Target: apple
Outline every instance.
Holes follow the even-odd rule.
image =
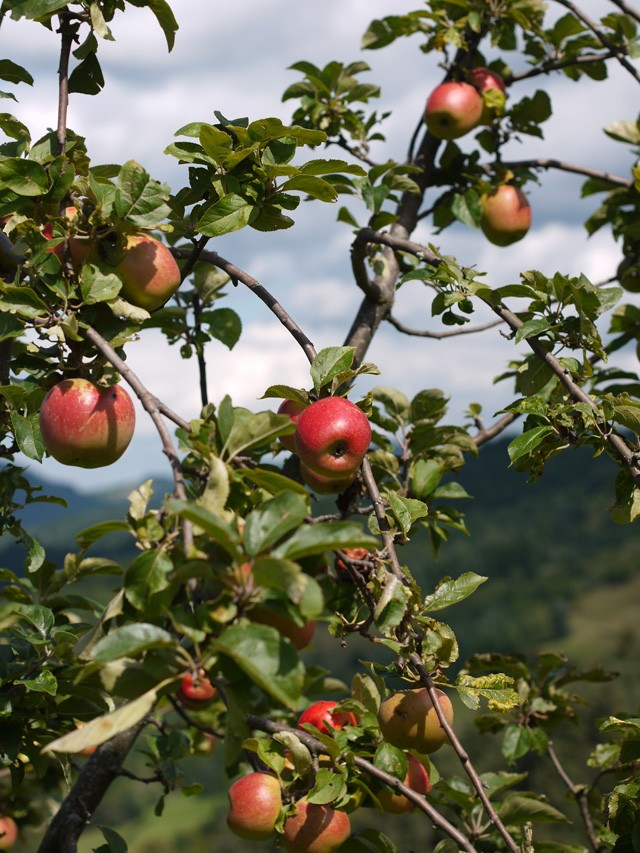
[[[391,744],[401,749],[413,749],[422,754],[429,754],[440,748],[448,739],[447,735],[440,722],[428,691],[423,687],[393,693],[381,703],[378,713],[378,720],[383,738]],[[448,723],[453,724],[453,708],[447,695],[442,690],[437,690],[438,700]]]
[[[67,244],[72,265],[75,272],[78,272],[89,255],[89,246],[88,241],[71,236],[67,232]],[[65,218],[70,225],[77,216],[79,210],[74,206],[67,206],[64,212]],[[54,254],[59,258],[61,262],[64,261],[64,243],[60,243],[55,246],[46,250]],[[42,227],[42,235],[48,240],[54,238],[53,225],[49,222]]]
[[[427,769],[412,753],[407,753],[408,766],[404,784],[419,794],[425,795],[431,790],[431,786]],[[415,804],[405,796],[388,787],[384,787],[377,795],[379,801],[385,812],[396,814],[408,813],[415,809]]]
[[[304,482],[317,494],[339,494],[343,492],[355,481],[357,474],[357,469],[344,478],[336,479],[323,475],[311,470],[305,465],[300,463],[300,474]]]
[[[290,399],[285,399],[280,405],[277,411],[278,414],[288,414],[292,422],[296,425],[299,417],[302,412],[306,407],[304,404]],[[294,433],[278,437],[280,443],[285,449],[295,453],[295,444]]]
[[[351,831],[350,822],[348,815],[327,805],[312,804],[302,798],[296,803],[297,812],[285,821],[283,836],[284,849],[292,853],[331,853],[337,850],[349,836]]]
[[[364,548],[346,548],[342,550],[346,558],[349,560],[353,559],[359,561],[365,560],[368,556],[370,552]],[[334,567],[338,575],[345,577],[350,577],[347,566],[341,557],[336,557],[334,561]]]
[[[206,675],[205,670],[201,667],[195,676],[191,673],[186,674],[183,678],[178,691],[178,697],[184,706],[193,710],[199,710],[208,706],[217,694],[217,690]]]
[[[438,139],[451,140],[461,137],[478,125],[481,119],[484,105],[483,99],[476,88],[471,83],[450,81],[441,84],[434,89],[427,100],[424,116],[427,127],[430,133]]]
[[[315,631],[315,621],[307,621],[301,625],[294,621],[288,614],[269,606],[258,605],[249,612],[249,617],[253,622],[271,626],[277,629],[281,635],[289,639],[297,650],[301,650],[307,647],[313,638]]]
[[[531,226],[531,209],[527,198],[520,188],[510,184],[503,184],[488,193],[484,194],[481,198],[482,211],[480,225],[481,229],[490,242],[499,246],[507,246],[523,238]]]
[[[0,850],[11,850],[17,841],[18,831],[17,825],[12,817],[7,815],[0,815]]]
[[[483,108],[480,123],[485,124],[489,123],[495,117],[502,114],[505,99],[506,87],[503,79],[500,74],[484,66],[479,66],[472,69],[469,73],[469,79],[482,96],[491,91],[494,93],[487,97],[483,97]]]
[[[122,280],[123,284],[120,294],[125,300],[138,307],[152,311],[162,306],[178,288],[181,282],[180,270],[168,247],[159,240],[144,232],[125,234],[121,257],[115,266],[116,271]]]
[[[40,428],[45,448],[50,455],[62,464],[86,468],[95,468],[110,465],[120,458],[128,446],[133,435],[135,423],[135,411],[130,396],[121,385],[98,387],[86,379],[77,378],[63,380],[55,385],[47,392],[40,409]]]
[[[236,780],[228,790],[229,810],[227,817],[227,825],[233,833],[246,840],[258,841],[270,839],[274,832],[276,822],[280,814],[282,804],[280,783],[276,777],[264,772],[253,772]]]
[[[298,719],[297,728],[302,729],[304,723],[308,723],[312,724],[321,732],[327,734],[331,734],[331,730],[341,730],[346,724],[357,726],[357,720],[353,712],[333,711],[338,704],[336,700],[322,700],[316,702],[305,709]]]
[[[371,441],[371,429],[368,419],[362,410],[346,398],[332,396],[315,401],[305,408],[299,417],[294,435],[296,452],[300,458],[303,480],[310,471],[310,479],[317,478],[317,485],[326,486],[328,480],[341,481],[339,485],[348,484],[353,481]]]

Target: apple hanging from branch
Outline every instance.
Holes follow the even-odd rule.
[[[40,411],[40,428],[45,448],[50,455],[62,464],[85,468],[96,468],[110,465],[120,458],[130,443],[135,428],[135,412],[132,400],[127,391],[120,385],[100,387],[83,378],[64,379],[52,387],[45,396]]]
[[[353,712],[339,711],[334,710],[339,703],[335,700],[321,700],[312,704],[303,711],[298,720],[297,727],[302,729],[304,723],[313,724],[318,731],[326,734],[330,734],[332,730],[340,730],[346,725],[357,725],[357,720]]]
[[[407,752],[407,772],[403,783],[418,794],[426,795],[432,789],[427,769],[413,754]],[[413,811],[417,806],[406,796],[393,790],[389,787],[385,787],[376,795],[384,811],[394,814],[401,814]]]
[[[340,848],[344,841],[349,837],[351,830],[349,817],[346,813],[335,809],[328,805],[322,805],[311,803],[304,799],[300,799],[296,805],[297,812],[287,819],[284,824],[283,841],[284,849],[292,853],[332,853]]]
[[[448,737],[439,720],[428,690],[423,687],[393,693],[381,703],[378,713],[378,720],[383,738],[393,745],[401,749],[412,749],[422,754],[429,754],[435,751],[448,741]],[[441,690],[437,690],[438,701],[447,721],[451,726],[453,720],[453,710],[449,697]]]
[[[18,829],[15,821],[10,815],[0,815],[0,851],[5,851],[10,850],[15,846],[18,835]]]
[[[462,81],[450,81],[441,84],[432,91],[427,101],[424,114],[425,123],[430,133],[435,137],[442,140],[453,140],[463,136],[477,126],[481,120],[484,104],[483,99],[476,88],[469,83]]]
[[[480,225],[481,229],[489,241],[498,246],[505,247],[524,238],[530,227],[532,218],[530,205],[526,196],[521,189],[511,184],[502,184],[490,192],[483,194],[480,199],[482,210]]]
[[[217,689],[211,682],[203,668],[199,668],[197,674],[187,673],[182,680],[178,692],[178,697],[183,705],[192,710],[200,710],[207,707],[213,700],[217,693]]]
[[[280,783],[276,777],[264,772],[253,772],[235,781],[228,790],[229,810],[227,817],[227,825],[232,832],[241,838],[253,841],[267,840],[273,836],[276,822],[280,814],[282,803]]]

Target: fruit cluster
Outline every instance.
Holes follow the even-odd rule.
[[[287,399],[279,407],[278,414],[287,414],[295,425],[293,434],[281,437],[281,442],[284,447],[297,455],[300,460],[300,471],[303,481],[319,494],[340,493],[353,483],[371,440],[371,429],[368,419],[361,409],[344,397],[332,396],[320,399],[307,405]]]
[[[504,81],[498,73],[486,67],[477,67],[470,70],[468,77],[469,81],[449,81],[441,84],[432,91],[426,103],[424,119],[429,132],[438,139],[453,140],[463,136],[479,125],[490,123],[501,111],[504,104],[506,89]],[[527,198],[520,188],[510,183],[502,183],[489,192],[483,193],[480,200],[482,211],[480,225],[482,231],[489,241],[498,246],[507,246],[523,238],[531,226],[531,209]]]

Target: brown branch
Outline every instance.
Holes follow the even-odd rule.
[[[77,841],[112,783],[121,774],[124,761],[146,722],[142,721],[132,728],[120,733],[99,747],[83,767],[74,785],[52,820],[38,849],[38,853],[77,853]]]
[[[588,803],[588,788],[585,786],[576,786],[570,778],[561,763],[553,747],[552,740],[547,743],[547,754],[551,761],[557,773],[578,805],[590,846],[594,853],[601,853],[605,848],[599,844],[592,821]]]
[[[632,18],[639,22],[640,22],[640,13],[635,9],[631,7],[626,3],[622,0],[609,0],[611,2],[627,15]]]
[[[511,853],[519,853],[520,848],[506,828],[486,794],[483,783],[470,758],[447,719],[441,706],[435,686],[420,657],[415,653],[410,656],[410,660],[419,675],[420,681],[427,690],[431,699],[439,721],[449,740],[487,813],[488,818],[500,835]]]
[[[638,71],[627,59],[624,51],[617,47],[603,32],[596,23],[589,18],[582,10],[577,7],[569,0],[555,0],[555,2],[567,9],[590,30],[606,49],[611,51],[622,67],[627,71],[640,83],[640,76]]]
[[[355,765],[361,770],[392,788],[406,797],[430,818],[434,825],[452,839],[458,843],[460,849],[468,853],[476,853],[476,849],[467,837],[441,815],[424,797],[408,787],[397,778],[377,768],[370,762],[360,756],[354,755],[353,760]],[[250,728],[272,734],[286,732],[295,736],[314,753],[323,754],[329,754],[323,743],[307,732],[274,722],[264,717],[251,715],[246,719]]]
[[[478,434],[474,437],[474,441],[477,446],[481,446],[502,433],[505,429],[513,423],[520,415],[516,413],[508,413],[491,426],[486,428],[482,425],[481,421],[477,420],[477,425],[479,429]]]
[[[365,456],[361,468],[361,473],[373,505],[373,509],[377,519],[381,537],[390,560],[393,575],[404,583],[406,580],[401,568],[395,548],[393,535],[391,532],[384,508],[384,504],[374,477],[371,468],[368,458]]]
[[[532,159],[513,161],[500,161],[500,168],[511,169],[525,168],[536,169],[556,169],[567,172],[573,173],[600,180],[616,186],[627,188],[633,187],[633,180],[614,175],[608,172],[566,162],[551,158],[536,158]],[[479,167],[486,173],[492,172],[494,168],[493,164],[485,164]]]
[[[246,286],[261,299],[300,345],[310,364],[317,354],[313,344],[298,325],[271,293],[254,278],[231,262],[222,257],[216,252],[207,250],[201,252],[200,259],[209,263],[226,272],[235,283],[240,282]],[[172,254],[177,258],[189,258],[192,250],[181,248],[171,248]]]
[[[586,55],[559,60],[560,59],[549,59],[544,61],[530,70],[505,77],[505,83],[509,84],[528,79],[568,67],[592,64],[616,57],[615,51],[607,51],[606,53],[600,54]]]
[[[417,330],[408,327],[389,314],[385,319],[400,332],[410,336],[421,337],[438,340],[468,334],[478,333],[503,324],[500,319],[473,326],[463,326],[451,330],[439,332],[424,330]]]
[[[72,17],[64,12],[59,15],[60,26],[57,31],[61,36],[61,43],[60,58],[58,70],[58,103],[57,130],[58,154],[64,154],[67,140],[67,118],[69,99],[69,90],[68,83],[71,49],[79,28],[79,24],[75,20],[72,24]]]

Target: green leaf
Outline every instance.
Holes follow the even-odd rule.
[[[32,197],[44,194],[47,190],[49,181],[44,167],[39,163],[29,160],[7,157],[0,159],[0,182],[4,188],[12,190],[18,195]]]
[[[132,160],[123,165],[118,176],[118,184],[114,201],[115,210],[118,217],[140,227],[152,227],[158,224],[171,213],[171,209],[167,203],[170,193],[168,187],[152,179],[142,166]]]
[[[57,692],[58,683],[55,677],[51,671],[46,669],[40,671],[35,677],[27,679],[19,679],[15,682],[24,686],[26,690],[34,692],[42,692],[50,695],[55,696]]]
[[[124,580],[126,598],[137,610],[144,610],[150,596],[167,588],[169,581],[168,577],[173,568],[173,563],[167,554],[159,550],[147,551],[136,558],[127,569]]]
[[[294,560],[314,554],[318,554],[328,550],[361,547],[371,550],[377,547],[378,540],[366,532],[361,525],[355,522],[320,522],[316,524],[299,527],[293,535],[272,551],[273,556]]]
[[[329,384],[334,377],[339,373],[352,367],[355,350],[353,347],[330,347],[322,350],[318,353],[311,366],[310,371],[315,391],[319,392],[323,386]]]
[[[381,631],[388,632],[397,627],[405,616],[409,594],[407,586],[396,576],[388,574],[381,592],[377,599],[375,609],[373,614],[376,624]]]
[[[185,501],[171,499],[165,502],[168,509],[178,513],[181,517],[191,521],[212,537],[218,546],[222,547],[235,561],[241,561],[242,553],[239,547],[237,532],[224,521],[196,504]]]
[[[206,207],[196,226],[199,233],[205,236],[212,237],[221,236],[241,229],[247,225],[256,207],[241,195],[229,193]]]
[[[28,287],[23,286],[5,285],[0,293],[0,309],[11,314],[15,314],[30,319],[34,319],[47,316],[48,312],[48,307],[44,301],[39,297],[35,291]]]
[[[404,497],[394,492],[387,491],[385,497],[388,502],[390,510],[405,535],[408,535],[415,521],[428,515],[428,509],[426,504],[419,500]]]
[[[40,605],[20,604],[16,604],[11,607],[11,611],[19,615],[33,625],[41,635],[43,639],[47,638],[55,623],[54,615],[50,609]]]
[[[447,577],[440,581],[434,593],[426,597],[424,603],[424,612],[433,612],[447,608],[463,600],[472,594],[488,578],[471,572],[467,572],[454,579]]]
[[[467,707],[474,709],[478,709],[480,697],[487,699],[490,710],[504,712],[520,705],[521,697],[513,688],[514,679],[501,673],[475,677],[460,673],[455,684],[461,698]]]
[[[337,198],[338,194],[336,190],[329,182],[315,176],[302,174],[295,176],[284,182],[281,189],[285,192],[296,191],[303,192],[312,197],[325,202],[334,202]]]
[[[76,534],[76,541],[79,547],[85,549],[107,534],[114,532],[131,532],[131,527],[127,522],[120,520],[110,520],[93,525]]]
[[[230,308],[219,308],[219,309],[204,311],[201,316],[202,323],[207,326],[210,335],[224,344],[231,351],[240,338],[242,330],[242,321],[236,312]]]
[[[313,788],[305,795],[305,799],[309,802],[321,805],[331,803],[345,795],[346,791],[346,781],[343,775],[329,768],[320,768],[316,774]]]
[[[283,431],[283,427],[291,425],[287,415],[279,415],[273,412],[266,411],[258,413],[240,421],[235,421],[220,454],[221,458],[231,459],[247,451],[252,448],[267,444]]]
[[[540,799],[533,793],[517,792],[509,792],[498,808],[498,814],[505,824],[518,827],[530,821],[534,823],[570,823],[567,817],[547,802]]]
[[[105,663],[124,657],[133,657],[153,648],[167,648],[174,647],[177,641],[169,632],[155,625],[148,623],[134,623],[117,628],[105,637],[98,641],[93,648],[91,656],[96,662]]]
[[[552,327],[552,323],[546,318],[542,317],[532,319],[525,322],[518,328],[514,339],[514,343],[517,344],[526,338],[538,336]]]
[[[640,128],[636,121],[628,120],[618,120],[604,127],[604,132],[609,136],[614,139],[625,143],[629,143],[636,146],[640,144]]]
[[[218,653],[228,657],[260,688],[279,703],[293,710],[298,710],[304,679],[304,668],[293,646],[289,643],[285,643],[275,629],[264,625],[250,624],[252,625],[237,625],[226,629],[211,645]]]
[[[254,557],[262,551],[266,551],[292,530],[300,525],[309,513],[306,499],[302,496],[295,493],[283,492],[253,511],[247,516],[243,536],[243,543],[249,557]]]
[[[175,41],[175,34],[179,28],[178,24],[172,11],[166,0],[146,0],[141,4],[150,8],[157,20],[164,34],[169,52],[173,49]]]
[[[42,460],[45,448],[43,443],[39,425],[39,413],[37,412],[25,417],[14,411],[10,412],[10,419],[15,438],[19,448],[27,457],[38,461]]]
[[[549,425],[542,425],[527,431],[509,443],[508,450],[509,456],[512,463],[523,456],[527,455],[544,441],[547,436],[554,433],[554,429]]]
[[[7,59],[2,59],[0,62],[0,78],[15,84],[20,83],[26,83],[33,86],[33,78],[27,70],[21,66]]]
[[[99,62],[95,52],[91,51],[84,58],[73,70],[69,76],[68,82],[69,92],[79,93],[89,95],[96,95],[100,93],[105,83],[104,76]]]

